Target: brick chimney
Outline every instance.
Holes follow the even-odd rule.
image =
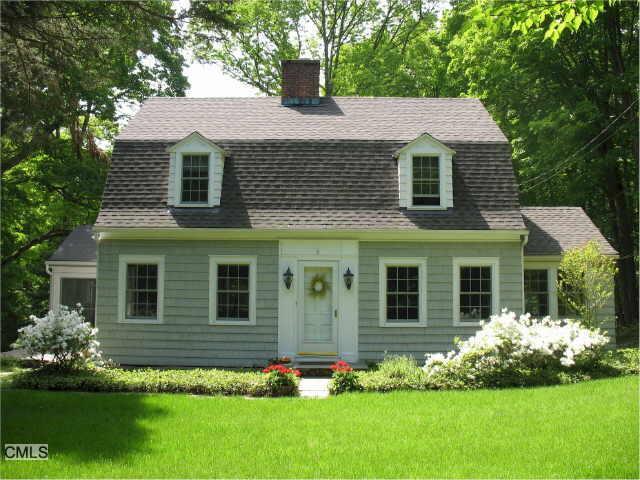
[[[319,88],[319,82],[320,64],[319,60],[303,59],[295,60],[283,60],[281,64],[282,68],[282,92],[281,103],[285,106],[316,105],[320,105]]]

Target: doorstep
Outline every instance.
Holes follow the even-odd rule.
[[[329,395],[329,391],[328,387],[330,378],[308,378],[302,377],[299,386],[300,397],[307,398],[327,398]]]

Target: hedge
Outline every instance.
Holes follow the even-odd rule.
[[[10,384],[13,388],[48,390],[64,390],[98,392],[138,392],[161,393],[184,393],[214,395],[239,395],[259,397],[293,396],[298,394],[298,383],[296,379],[291,385],[285,385],[271,381],[269,375],[258,372],[249,372],[209,369],[169,370],[149,369],[136,369],[128,370],[116,368],[92,369],[62,372],[48,367],[14,374]]]

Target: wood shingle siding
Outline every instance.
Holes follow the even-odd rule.
[[[278,243],[274,241],[101,241],[98,248],[97,323],[102,350],[106,356],[122,364],[192,366],[247,366],[264,365],[268,359],[277,356],[278,282],[274,280],[278,275]],[[209,325],[209,255],[236,255],[257,256],[256,325]],[[131,255],[148,254],[165,256],[165,284],[164,315],[162,324],[143,324],[117,323],[118,255]]]
[[[425,353],[452,350],[454,337],[466,338],[478,330],[478,326],[453,326],[453,258],[458,257],[499,257],[499,289],[500,305],[520,313],[522,309],[522,274],[521,247],[519,243],[401,243],[359,242],[360,289],[359,294],[359,345],[360,359],[366,361],[380,360],[386,352],[413,355],[420,363]],[[404,257],[427,257],[427,327],[379,327],[379,285],[378,258],[383,257]]]

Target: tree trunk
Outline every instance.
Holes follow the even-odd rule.
[[[635,258],[634,226],[632,218],[632,212],[625,191],[625,180],[616,159],[611,159],[606,172],[606,189],[609,205],[613,214],[614,224],[615,246],[619,253],[617,282],[616,282],[617,298],[621,301],[620,310],[622,314],[621,324],[628,325],[637,324],[639,316],[638,305],[638,279],[636,271]],[[608,69],[621,78],[625,73],[625,66],[621,43],[622,35],[620,12],[618,5],[605,3],[605,27],[607,35],[607,47],[604,52]],[[606,110],[607,115],[617,110],[622,103],[622,110],[634,104],[634,93],[628,90],[619,93],[611,90],[609,94]],[[637,160],[637,139],[632,142],[632,154]],[[610,149],[609,142],[604,142],[605,155]],[[633,108],[627,116],[632,117],[636,115],[637,109]],[[627,35],[634,35],[631,31]]]

